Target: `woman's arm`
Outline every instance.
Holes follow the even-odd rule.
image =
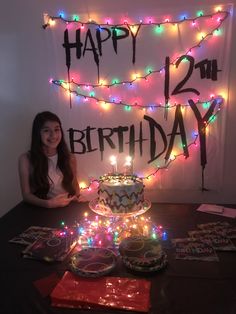
[[[27,154],[20,155],[18,167],[19,173],[20,183],[22,195],[24,201],[37,206],[44,207],[48,208],[63,207],[69,204],[73,199],[73,197],[68,197],[64,195],[60,195],[54,198],[46,200],[40,198],[33,194],[30,185],[30,162]]]
[[[77,162],[75,157],[74,154],[69,155],[71,156],[71,165],[74,178],[73,182],[73,186],[74,184],[76,191],[76,195],[78,199],[80,195],[80,189],[78,181],[77,164]]]

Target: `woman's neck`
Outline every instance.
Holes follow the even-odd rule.
[[[44,152],[47,157],[51,157],[56,155],[57,154],[57,150],[55,149],[50,149],[45,147],[44,150]]]

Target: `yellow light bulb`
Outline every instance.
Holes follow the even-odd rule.
[[[132,24],[131,29],[134,35],[137,31],[138,29],[138,26],[134,25],[133,26]]]
[[[222,11],[222,7],[219,6],[215,8],[215,11],[218,12]]]
[[[196,36],[198,36],[198,40],[203,40],[205,38],[206,34],[207,33],[201,32]]]
[[[171,153],[170,157],[170,161],[171,159],[172,161],[176,159],[176,155],[173,153]]]
[[[55,20],[50,18],[49,20],[49,24],[50,26],[54,26],[56,23],[56,21]]]
[[[85,187],[87,186],[85,182],[80,182],[79,185],[81,189],[87,188]]]
[[[101,103],[101,108],[105,110],[109,110],[111,106],[110,103],[102,102]]]
[[[140,73],[133,73],[132,76],[133,81],[134,80],[138,79],[139,76],[140,78]]]

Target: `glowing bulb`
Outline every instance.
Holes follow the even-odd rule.
[[[140,76],[140,74],[139,73],[136,73],[132,74],[132,79],[135,80],[139,78]]]
[[[81,189],[87,188],[85,187],[87,186],[85,182],[80,182],[79,185]]]
[[[181,112],[184,113],[185,111],[185,107],[183,106],[181,106]]]
[[[101,102],[101,108],[105,110],[109,110],[110,108],[110,104],[105,102]]]
[[[172,161],[176,159],[176,155],[172,153],[173,154],[171,154],[169,159]]]
[[[154,32],[157,34],[161,34],[164,30],[164,27],[161,25],[159,25],[154,28]]]
[[[227,91],[223,90],[218,93],[218,94],[220,98],[223,98],[223,100],[227,100]]]
[[[216,13],[217,12],[221,12],[222,11],[222,7],[219,6],[215,8]]]
[[[135,33],[137,32],[138,28],[138,26],[134,25],[132,25],[131,28],[132,32]]]
[[[72,17],[74,21],[79,21],[79,16],[77,15],[73,15],[73,17]]]
[[[132,107],[131,109],[131,106],[128,106],[128,105],[124,107],[124,110],[127,111],[131,111]]]
[[[198,34],[198,39],[201,40],[205,38],[206,37],[206,33],[202,32]]]
[[[50,26],[54,26],[56,23],[56,21],[54,19],[50,18],[48,23],[49,23]]]
[[[100,79],[99,84],[102,86],[106,85],[106,81],[102,79]]]

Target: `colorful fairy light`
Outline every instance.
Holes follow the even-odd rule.
[[[110,19],[105,18],[103,23],[96,22],[94,18],[89,18],[88,21],[81,21],[78,15],[72,15],[71,19],[65,19],[65,13],[61,12],[58,16],[51,16],[45,12],[44,17],[44,22],[43,27],[46,28],[51,25],[50,22],[51,20],[55,21],[55,22],[59,20],[67,24],[73,23],[77,23],[78,25],[83,26],[89,24],[94,24],[99,26],[104,27],[108,25],[112,27],[117,27],[127,25],[131,27],[137,27],[141,24],[144,26],[148,26],[152,25],[155,26],[159,26],[170,23],[171,24],[179,24],[188,21],[192,22],[205,17],[210,18],[214,18],[215,15],[220,14],[230,14],[226,11],[223,11],[221,7],[217,6],[215,9],[215,13],[211,14],[205,14],[201,9],[196,13],[196,17],[192,18],[188,18],[186,14],[182,15],[179,20],[173,20],[169,17],[165,17],[163,21],[156,22],[153,18],[147,17],[136,22],[130,22],[127,18],[123,19],[120,23],[112,23]]]
[[[145,215],[135,216],[127,218],[108,218],[100,216],[94,216],[93,212],[90,216],[86,211],[86,217],[84,216],[77,224],[76,232],[78,237],[77,242],[79,244],[83,247],[93,246],[112,247],[117,247],[121,241],[125,238],[132,236],[145,236],[153,238],[162,240],[166,240],[168,236],[166,231],[164,231],[162,225],[157,225],[153,223],[150,217],[146,217]]]
[[[166,105],[162,104],[161,100],[159,103],[157,102],[151,104],[145,104],[143,105],[136,101],[132,104],[129,104],[121,100],[117,100],[116,98],[109,99],[105,99],[105,100],[95,96],[97,94],[93,93],[88,94],[90,95],[85,95],[77,91],[70,88],[70,93],[75,95],[76,96],[84,97],[84,99],[88,99],[96,101],[98,103],[103,103],[124,106],[126,111],[130,111],[132,107],[133,108],[139,108],[141,109],[146,108],[148,109],[153,108],[151,109],[158,108],[166,108]],[[66,91],[68,92],[68,87],[63,80],[50,80],[50,82],[58,86],[62,87]],[[176,102],[174,103],[170,103],[168,106],[169,109],[174,108],[178,105],[177,104]],[[211,98],[208,100],[219,99],[221,102],[223,97],[220,95],[216,97],[209,97]],[[203,103],[207,101],[209,101],[207,100],[202,101],[198,100],[197,103]],[[187,104],[182,104],[182,106],[190,106]],[[92,85],[94,86],[90,85],[94,88],[96,86]],[[74,82],[70,82],[75,84],[77,84]],[[84,84],[78,84],[81,86]]]

